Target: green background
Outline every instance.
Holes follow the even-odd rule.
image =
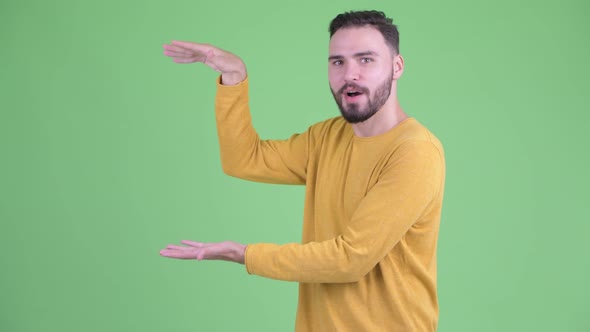
[[[447,181],[439,248],[440,331],[590,331],[590,266],[588,238],[590,83],[590,1],[549,1],[326,1],[268,2],[222,1],[1,1],[0,5],[1,69],[0,84],[0,331],[289,331],[293,329],[298,285],[250,276],[241,265],[219,262],[180,261],[161,258],[158,253],[165,245],[183,240],[293,243],[300,240],[304,187],[256,184],[224,176],[220,168],[213,110],[216,73],[200,65],[178,65],[163,55],[162,44],[177,39],[211,43],[240,55],[249,67],[253,123],[263,138],[284,138],[338,112],[327,87],[328,22],[338,13],[352,9],[383,9],[399,26],[406,69],[398,87],[402,106],[438,136],[446,148]]]

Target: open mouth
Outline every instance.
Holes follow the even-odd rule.
[[[349,97],[354,97],[362,94],[361,92],[355,91],[350,91],[346,92],[346,95]]]
[[[339,91],[342,97],[341,97],[345,102],[350,103],[354,103],[359,102],[361,96],[368,92],[368,89],[358,85],[349,83],[350,84],[345,84]]]
[[[363,92],[357,89],[352,88],[345,90],[343,93],[344,98],[347,103],[352,103],[356,102],[360,99],[363,94]]]

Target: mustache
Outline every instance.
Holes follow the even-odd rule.
[[[343,86],[338,90],[338,94],[343,94],[345,90],[346,90],[349,88],[359,91],[365,94],[367,94],[369,93],[369,89],[365,87],[360,86],[355,84],[348,83]]]

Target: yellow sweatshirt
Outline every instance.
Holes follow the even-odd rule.
[[[217,79],[216,116],[223,170],[229,175],[258,182],[306,185],[302,242],[282,245],[262,243],[247,245],[245,264],[248,273],[275,279],[299,282],[299,300],[296,321],[296,331],[436,331],[438,319],[438,304],[436,286],[436,250],[443,197],[445,166],[443,148],[438,139],[414,118],[409,118],[384,134],[366,138],[356,137],[350,124],[338,117],[313,125],[306,131],[284,140],[261,140],[252,126],[248,102],[248,80],[232,87],[221,85]]]

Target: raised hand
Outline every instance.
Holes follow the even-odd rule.
[[[229,52],[208,44],[204,44],[174,40],[169,44],[163,45],[165,55],[173,58],[174,62],[182,64],[200,62],[208,66],[218,72],[222,74],[222,84],[227,85],[234,85],[239,83],[245,79],[247,75],[245,64],[239,57]]]
[[[213,260],[224,260],[244,264],[244,258],[246,246],[242,244],[230,241],[227,241],[215,243],[206,243],[183,240],[181,243],[187,246],[169,245],[165,249],[160,251],[160,255],[166,257],[180,259]]]

